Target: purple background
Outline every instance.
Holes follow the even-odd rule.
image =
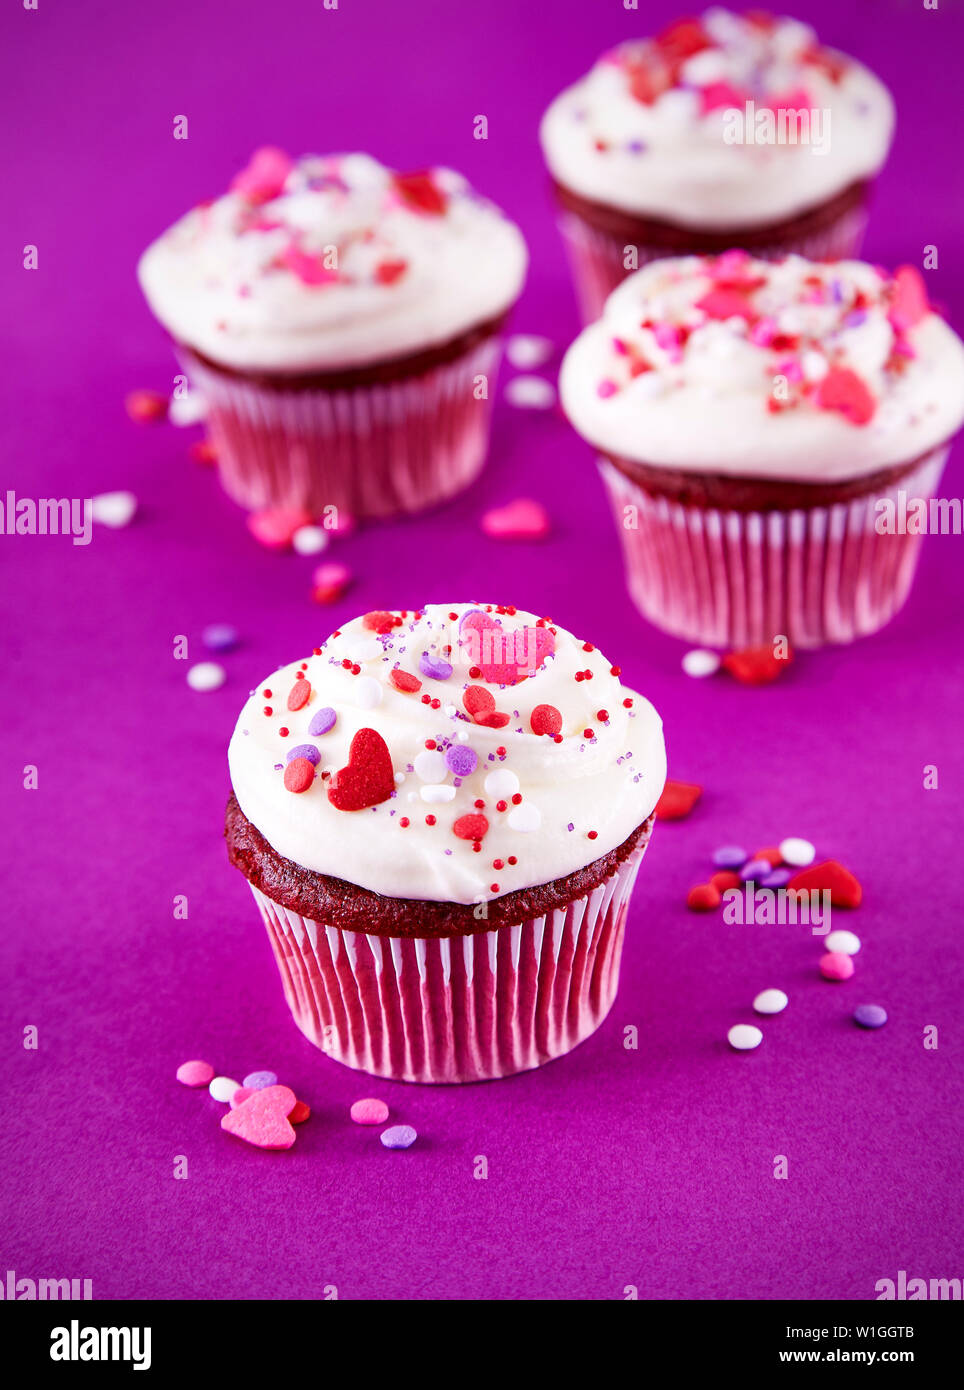
[[[131,387],[170,389],[175,363],[133,279],[139,250],[196,199],[219,193],[256,144],[274,141],[294,151],[365,148],[398,168],[449,162],[520,221],[533,263],[514,326],[566,344],[578,326],[535,137],[543,106],[605,46],[673,18],[677,6],[487,1],[483,6],[346,0],[331,14],[316,0],[83,4],[42,0],[37,14],[5,5],[1,25],[5,143],[3,487],[34,498],[132,488],[142,504],[135,525],[76,548],[63,538],[1,538],[0,595],[4,656],[0,725],[5,899],[1,1275],[91,1277],[96,1297],[316,1297],[332,1283],[344,1298],[620,1298],[630,1284],[644,1297],[872,1297],[878,1277],[959,1275],[960,918],[962,539],[930,538],[909,604],[887,631],[850,649],[803,656],[778,686],[756,690],[681,674],[682,646],[639,620],[625,594],[610,520],[588,451],[558,416],[497,407],[490,467],[469,494],[421,520],[370,530],[332,548],[358,575],[353,592],[328,612],[307,597],[312,561],[260,550],[211,474],[186,456],[193,431],[135,428],[121,406]],[[477,596],[546,612],[597,643],[664,715],[672,776],[704,783],[705,797],[689,821],[658,826],[631,909],[620,994],[609,1021],[572,1056],[520,1078],[458,1090],[368,1080],[315,1052],[290,1023],[268,945],[243,879],[228,867],[221,838],[228,734],[250,686],[358,611]],[[881,73],[899,99],[899,136],[876,197],[867,255],[890,264],[941,248],[931,291],[964,323],[961,192],[946,172],[959,147],[959,91],[943,59],[964,36],[960,14],[879,0],[845,6],[799,1],[793,10]],[[846,920],[865,940],[854,981],[835,987],[817,978],[818,943],[801,928],[729,927],[683,906],[714,845],[735,839],[752,848],[800,833],[853,868],[865,884],[865,906]],[[220,1105],[173,1082],[176,1065],[199,1055],[234,1077],[272,1067],[315,1111],[290,1154],[255,1152],[219,1132]],[[235,622],[245,637],[219,693],[191,693],[172,643],[216,620]],[[528,493],[551,507],[557,532],[544,546],[497,544],[477,531],[482,509]],[[346,1118],[350,1101],[375,1093],[421,1132],[416,1149],[393,1154]],[[792,995],[755,1055],[730,1052],[724,1033],[769,985]],[[858,1031],[849,1016],[860,1001],[884,1002],[892,1022],[877,1035]],[[943,491],[962,495],[964,459],[958,447]],[[21,1050],[23,1025],[40,1027],[40,1051]],[[19,268],[24,244],[39,246],[39,270]],[[922,768],[939,765],[940,790],[923,791]],[[39,765],[39,790],[21,790],[25,764]],[[489,142],[471,139],[476,114],[489,116]],[[190,920],[173,921],[172,899],[187,894]],[[177,114],[189,116],[189,141],[171,139]],[[188,1155],[190,1180],[172,1179],[176,1154]],[[626,1025],[639,1027],[639,1051],[622,1048]],[[921,1046],[929,1024],[941,1030],[938,1052]],[[772,1178],[776,1154],[788,1156],[789,1180]],[[473,1180],[473,1157],[485,1154],[489,1180]]]

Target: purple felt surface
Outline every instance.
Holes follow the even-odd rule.
[[[131,387],[170,389],[175,364],[133,281],[138,251],[193,200],[219,192],[258,142],[318,150],[365,148],[401,168],[442,161],[462,170],[521,222],[534,262],[514,326],[566,343],[578,327],[534,134],[543,105],[605,45],[671,18],[675,5],[545,4],[346,0],[332,13],[317,0],[66,4],[43,0],[36,13],[6,4],[0,24],[4,153],[2,486],[34,498],[132,488],[141,502],[135,524],[77,548],[60,538],[0,538],[2,841],[4,856],[1,1275],[90,1277],[97,1297],[318,1297],[330,1285],[344,1298],[621,1298],[630,1284],[644,1297],[869,1299],[879,1278],[960,1274],[960,921],[962,538],[930,537],[908,607],[885,632],[850,649],[802,657],[781,684],[761,691],[683,676],[680,645],[641,622],[624,592],[614,536],[588,452],[559,417],[498,406],[489,470],[469,494],[429,517],[362,533],[331,550],[358,574],[353,593],[327,612],[307,598],[312,561],[260,550],[210,474],[186,456],[194,431],[135,428],[121,408]],[[366,1080],[318,1054],[293,1029],[248,887],[227,865],[221,839],[228,734],[250,685],[358,611],[472,596],[544,611],[601,646],[664,714],[672,775],[706,785],[691,819],[657,827],[631,910],[620,994],[609,1021],[571,1057],[517,1079],[456,1090]],[[931,291],[963,323],[958,91],[945,58],[964,36],[960,12],[889,0],[799,4],[794,11],[881,72],[899,98],[900,134],[877,194],[867,255],[892,264],[940,248]],[[684,897],[718,843],[764,844],[802,833],[862,878],[866,903],[846,920],[865,941],[852,982],[832,986],[817,977],[818,943],[798,927],[734,927],[685,911]],[[268,1066],[314,1110],[289,1154],[253,1152],[219,1130],[220,1105],[175,1083],[176,1066],[199,1056],[236,1078]],[[220,692],[190,692],[173,644],[220,620],[244,634]],[[520,495],[541,497],[555,517],[555,538],[540,546],[499,544],[478,533],[480,510]],[[390,1152],[346,1115],[351,1101],[379,1094],[421,1137],[409,1152]],[[732,1054],[723,1038],[762,987],[791,995],[755,1054]],[[886,1005],[888,1026],[868,1034],[848,1018],[861,1001]],[[964,455],[955,450],[944,494],[964,490]],[[39,270],[19,268],[24,244],[39,246]],[[471,138],[477,114],[489,116],[488,143]],[[939,790],[923,790],[924,765],[938,765]],[[39,1050],[20,1047],[25,1025],[39,1028]],[[189,116],[189,141],[171,138],[178,114]],[[25,765],[39,767],[39,788],[22,790]],[[188,920],[173,919],[176,894],[188,895]],[[176,1155],[187,1155],[189,1179],[174,1179]],[[786,1155],[789,1178],[773,1179],[775,1156]],[[638,1028],[638,1051],[622,1046],[626,1026]]]

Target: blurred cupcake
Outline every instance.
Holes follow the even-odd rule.
[[[542,120],[541,139],[560,208],[560,227],[567,246],[585,322],[598,318],[607,295],[631,272],[652,259],[686,253],[716,254],[737,245],[765,258],[795,252],[815,258],[842,258],[859,253],[870,181],[886,159],[895,120],[888,90],[864,67],[836,51],[821,47],[809,26],[757,12],[739,16],[714,7],[699,20],[680,20],[654,39],[625,43],[604,55],[587,76],[557,97]]]
[[[248,880],[265,922],[294,1020],[310,1041],[349,1066],[404,1081],[459,1082],[499,1077],[537,1066],[572,1049],[598,1027],[614,1001],[629,898],[667,772],[661,722],[649,702],[625,688],[602,653],[556,626],[510,607],[435,604],[418,613],[373,612],[345,625],[310,656],[271,674],[242,710],[228,753],[233,787],[225,824],[230,858]]]
[[[735,250],[716,258],[691,257],[654,262],[623,283],[608,300],[602,320],[583,331],[563,360],[560,397],[571,423],[598,451],[624,551],[630,591],[644,615],[669,632],[703,644],[738,647],[768,643],[781,634],[803,648],[850,640],[881,628],[902,605],[910,589],[921,539],[918,526],[891,525],[909,499],[930,499],[938,486],[950,438],[964,419],[964,344],[929,307],[921,275],[909,266],[890,274],[857,261],[817,265],[797,256],[770,263]]]
[[[496,208],[476,195],[459,175],[441,168],[400,176],[363,154],[293,161],[277,149],[260,149],[223,197],[194,208],[146,251],[137,271],[152,310],[172,336],[180,359],[209,404],[208,424],[226,491],[246,508],[288,507],[320,515],[331,505],[361,517],[383,517],[419,509],[447,498],[473,481],[485,459],[501,329],[523,283],[527,256],[520,232]]]

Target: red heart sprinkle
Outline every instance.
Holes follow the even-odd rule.
[[[535,734],[553,736],[561,731],[562,725],[562,717],[560,711],[554,706],[547,704],[540,704],[533,709],[530,718],[530,727]]]
[[[229,1110],[221,1119],[221,1128],[254,1146],[267,1149],[288,1149],[295,1143],[296,1135],[287,1117],[298,1102],[295,1095],[287,1086],[273,1085],[256,1091],[233,1110]]]
[[[362,620],[363,627],[382,635],[389,633],[394,628],[401,625],[402,619],[391,612],[383,611],[372,611],[365,615]]]
[[[296,757],[286,765],[283,778],[285,788],[290,792],[297,793],[302,793],[308,790],[313,783],[315,768],[307,758]]]
[[[296,711],[302,708],[308,702],[311,692],[311,685],[306,679],[299,677],[295,682],[287,697],[287,710]]]
[[[804,890],[830,891],[832,907],[858,908],[862,899],[862,888],[857,878],[837,861],[829,860],[821,864],[810,866],[793,876],[787,885],[787,889]]]
[[[458,817],[453,826],[453,832],[458,838],[469,841],[477,841],[483,838],[489,827],[489,822],[483,814],[471,813]]]
[[[923,278],[915,266],[905,265],[898,268],[894,275],[894,287],[889,316],[892,326],[899,332],[903,333],[923,320],[930,311],[927,293]]]
[[[773,681],[785,671],[792,659],[792,654],[789,650],[785,658],[777,658],[770,646],[727,653],[722,659],[722,665],[730,674],[743,683],[754,685],[765,684]]]
[[[876,408],[875,398],[863,380],[851,369],[832,366],[818,384],[814,399],[820,409],[835,411],[842,415],[853,424],[858,426],[866,424],[873,418]]]
[[[481,714],[492,713],[495,709],[495,700],[492,694],[482,686],[474,685],[466,689],[463,696],[463,704],[467,712],[478,722],[478,718]]]
[[[682,819],[689,814],[702,794],[702,786],[671,780],[667,780],[655,809],[657,817],[666,820]]]
[[[389,676],[390,681],[394,688],[404,693],[414,693],[421,689],[422,681],[412,674],[397,668],[390,671]]]
[[[384,739],[376,730],[366,727],[357,731],[350,744],[348,765],[335,773],[328,785],[328,797],[332,805],[343,811],[354,811],[371,807],[388,799],[395,790],[394,773],[390,754]]]

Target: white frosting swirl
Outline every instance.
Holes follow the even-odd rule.
[[[894,128],[893,103],[885,87],[863,66],[817,44],[813,30],[791,19],[765,22],[714,8],[698,21],[672,26],[655,40],[627,43],[604,55],[588,75],[555,99],[541,123],[541,142],[552,174],[564,186],[583,197],[633,213],[699,228],[744,228],[781,220],[818,205],[855,182],[875,174],[886,158]],[[746,111],[752,101],[752,131],[767,136],[765,109],[775,113],[775,143],[735,142],[730,110]],[[780,143],[780,110],[808,111],[807,143]]]
[[[952,436],[964,419],[964,344],[929,308],[921,274],[906,266],[891,276],[862,262],[813,263],[796,256],[769,263],[735,250],[717,258],[688,257],[655,261],[625,281],[608,299],[602,320],[584,330],[568,352],[561,367],[560,398],[570,421],[587,440],[606,452],[644,463],[744,477],[842,480],[911,460]]]
[[[148,248],[137,267],[141,285],[155,315],[176,339],[227,367],[285,372],[364,365],[443,343],[509,309],[522,288],[527,258],[522,234],[494,205],[478,197],[458,174],[439,168],[414,176],[397,176],[366,155],[307,157],[294,163],[278,150],[260,150],[226,196],[192,210]]]
[[[653,811],[665,783],[666,763],[661,721],[650,703],[622,685],[601,652],[526,612],[488,608],[486,613],[507,632],[554,639],[554,650],[531,675],[508,687],[470,673],[481,649],[461,620],[479,605],[430,605],[381,634],[361,617],[336,632],[318,653],[275,672],[254,691],[243,709],[228,749],[231,779],[240,808],[278,853],[312,871],[333,875],[387,896],[465,904],[487,901],[573,873],[620,845]],[[374,729],[386,743],[397,783],[394,795],[369,808],[338,810],[329,798],[330,776],[346,766],[353,737],[360,729]],[[300,745],[312,745],[320,756],[312,783],[303,793],[288,790],[283,779],[287,751]],[[470,685],[490,691],[496,711],[511,716],[503,727],[484,727],[467,714],[462,697]],[[531,731],[533,709],[553,705],[561,718],[560,739]],[[452,830],[461,817],[483,815],[489,824],[478,849]],[[288,694],[300,673],[311,684],[310,700],[294,713],[285,708]],[[421,654],[444,656],[447,646],[451,675],[429,676]],[[330,731],[313,737],[308,730],[319,711],[328,708],[338,716]],[[475,770],[460,778],[447,766],[446,754],[477,759]],[[413,693],[398,690],[389,677],[395,667],[423,682]]]

